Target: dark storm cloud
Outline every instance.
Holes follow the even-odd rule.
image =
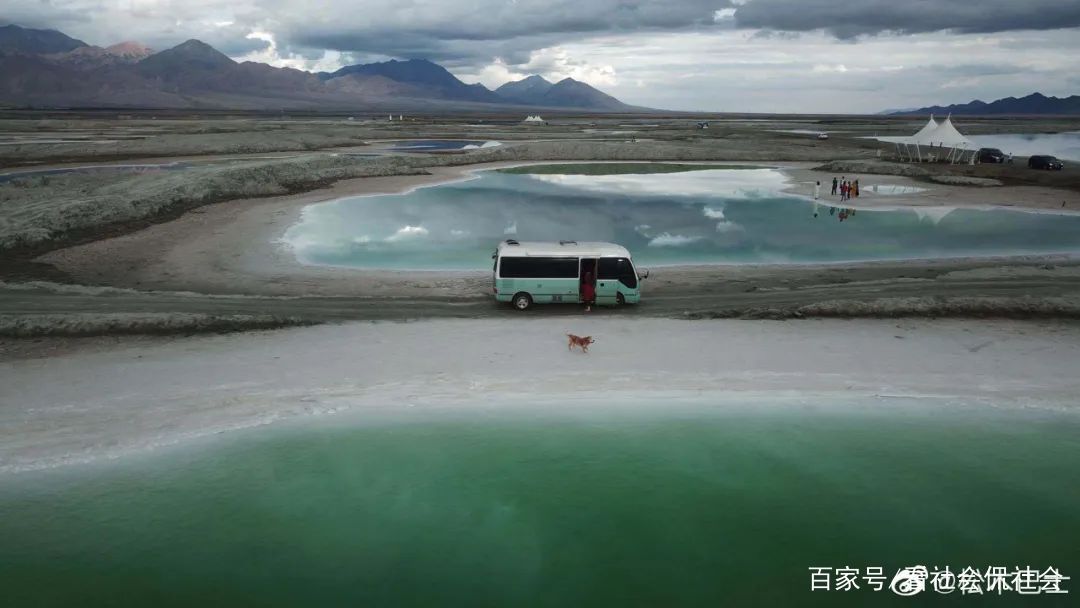
[[[350,33],[286,35],[282,36],[290,47],[316,49],[331,49],[354,54],[378,55],[403,59],[419,58],[435,60],[448,67],[471,65],[490,62],[493,57],[499,57],[508,64],[522,64],[528,62],[534,50],[558,44],[565,39],[555,34],[525,36],[502,40],[483,40],[441,39],[429,35],[410,32],[374,32],[359,36]]]
[[[298,12],[299,4],[289,0],[257,0],[257,5],[277,20],[274,30],[278,40],[290,46],[326,49],[357,53],[375,53],[403,58],[421,57],[448,62],[490,61],[496,55],[511,64],[525,63],[533,50],[589,36],[611,34],[713,27],[716,9],[730,6],[728,0],[547,0],[482,0],[466,2],[420,2],[413,0],[373,0],[359,4],[345,0],[322,0],[322,18],[311,18],[312,11]],[[336,18],[325,18],[328,13],[336,14]]]
[[[962,33],[989,33],[1019,30],[1044,30],[1080,27],[1080,0],[857,0],[750,0],[736,10],[735,21],[739,27],[801,32],[823,29],[840,38],[848,39],[865,34],[871,35],[885,32],[908,33],[922,33],[950,30]]]

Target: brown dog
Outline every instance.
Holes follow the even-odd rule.
[[[567,334],[568,338],[568,350],[572,351],[573,347],[577,346],[580,347],[583,353],[588,353],[588,346],[596,341],[590,336],[583,337],[572,334]]]

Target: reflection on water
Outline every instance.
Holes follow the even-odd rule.
[[[873,185],[868,189],[870,193],[884,195],[900,195],[915,194],[927,190],[919,187],[890,184],[879,184]]]
[[[215,605],[302,606],[696,606],[913,605],[887,592],[809,593],[809,566],[899,568],[916,564],[986,567],[990,565],[1054,567],[1075,580],[1080,568],[1080,484],[1075,484],[1080,428],[1074,413],[968,405],[938,400],[877,400],[867,403],[624,402],[625,408],[582,400],[567,414],[532,414],[522,403],[494,404],[487,415],[418,414],[388,421],[333,420],[229,435],[219,442],[103,464],[0,478],[0,580],[7,606],[172,606]],[[971,597],[973,605],[1016,605],[1016,594]]]
[[[349,198],[307,207],[300,222],[286,231],[285,240],[306,263],[376,268],[451,269],[490,269],[493,245],[504,239],[613,241],[627,246],[640,264],[814,262],[1077,251],[1080,247],[1080,216],[1042,214],[1003,210],[950,209],[946,212],[908,209],[864,210],[844,214],[845,222],[834,221],[839,210],[833,207],[815,217],[811,201],[779,193],[788,185],[782,173],[767,168],[640,175],[515,175],[484,171],[477,179],[416,190],[408,194]]]
[[[397,142],[395,146],[389,149],[394,151],[417,152],[427,152],[448,151],[465,150],[496,147],[500,145],[500,142],[490,141],[458,140],[409,140],[407,141]]]

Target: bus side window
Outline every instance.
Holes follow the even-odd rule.
[[[505,278],[544,278],[548,279],[561,278],[577,279],[578,275],[578,258],[537,257],[502,257],[500,268],[500,277]]]
[[[616,280],[619,278],[618,273],[617,258],[601,258],[598,263],[597,279],[602,280]]]

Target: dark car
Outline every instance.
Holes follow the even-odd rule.
[[[1046,155],[1036,155],[1029,158],[1028,164],[1029,168],[1035,169],[1052,170],[1063,170],[1063,163],[1055,157]]]
[[[980,148],[977,153],[979,163],[1004,163],[1006,160],[1006,156],[1000,149],[992,148]]]

